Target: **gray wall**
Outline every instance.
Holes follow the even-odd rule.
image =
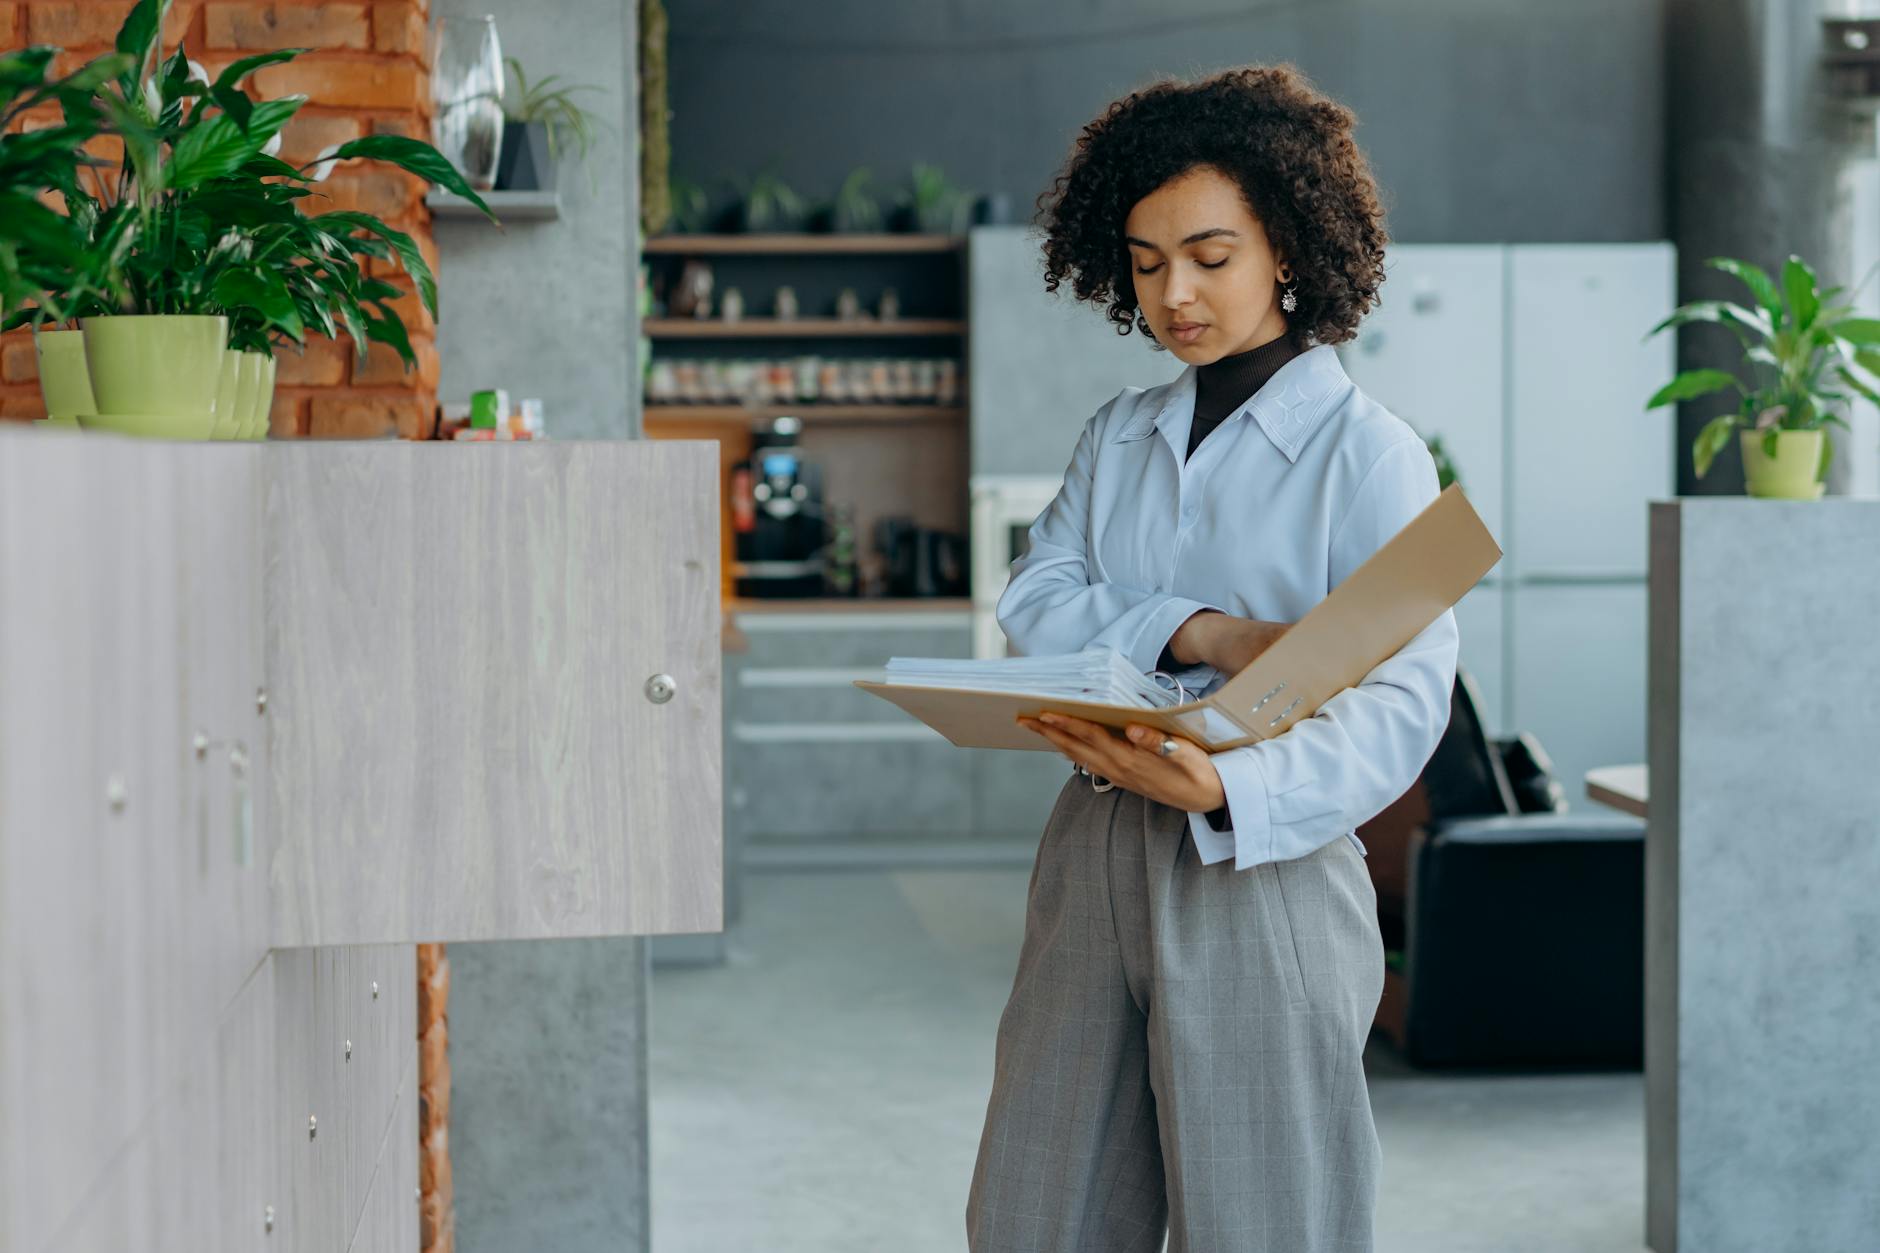
[[[864,164],[898,187],[913,161],[937,162],[961,186],[1009,195],[1021,219],[1058,168],[1079,128],[1114,98],[1161,75],[1206,72],[1244,63],[1291,60],[1360,116],[1359,136],[1386,193],[1394,238],[1417,242],[1637,241],[1665,237],[1663,21],[1660,0],[1583,0],[1566,6],[1533,0],[1210,0],[1178,7],[1142,0],[956,0],[946,5],[881,4],[876,0],[670,0],[673,169],[698,181],[772,168],[801,193],[825,197],[852,166]]]
[[[552,7],[509,0],[435,0],[434,14],[494,14],[504,55],[516,57],[534,80],[554,72],[566,83],[591,83],[601,90],[578,93],[578,102],[604,119],[588,157],[578,165],[560,162],[561,218],[549,222],[510,222],[500,232],[482,220],[438,220],[433,231],[441,254],[439,347],[441,362],[440,402],[464,401],[477,389],[503,386],[513,398],[542,397],[552,438],[618,438],[638,434],[637,307],[634,296],[638,262],[637,6],[622,0],[558,0]]]
[[[627,1253],[649,1247],[646,1081],[647,997],[646,941],[637,938],[452,944],[448,949],[453,978],[449,1008],[452,1091],[450,1138],[456,1205],[456,1244],[461,1253],[511,1253],[527,1248],[572,1253]]]

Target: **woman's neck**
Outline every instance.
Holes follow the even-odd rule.
[[[1197,367],[1196,418],[1203,421],[1218,419],[1235,410],[1260,389],[1283,366],[1301,352],[1288,332],[1270,341]]]

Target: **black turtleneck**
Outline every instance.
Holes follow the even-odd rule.
[[[1258,391],[1277,371],[1301,352],[1288,332],[1272,341],[1198,367],[1194,417],[1188,441],[1187,456],[1191,456],[1207,435]]]

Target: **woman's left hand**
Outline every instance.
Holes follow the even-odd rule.
[[[1104,725],[1048,711],[1035,718],[1021,716],[1018,723],[1046,737],[1066,758],[1123,788],[1173,808],[1193,812],[1210,812],[1226,804],[1223,786],[1209,754],[1194,741],[1139,724],[1128,725],[1125,738],[1118,738]],[[1158,751],[1165,738],[1173,740],[1177,748],[1166,757]]]

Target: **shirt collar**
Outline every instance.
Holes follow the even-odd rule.
[[[1293,463],[1350,384],[1334,349],[1328,345],[1316,345],[1283,365],[1246,403],[1223,420],[1223,424],[1250,415],[1274,445]],[[1153,430],[1159,430],[1173,447],[1184,446],[1192,424],[1196,389],[1196,367],[1189,365],[1166,389],[1161,403],[1153,413],[1141,409],[1112,436],[1112,442],[1122,442],[1147,436]]]

